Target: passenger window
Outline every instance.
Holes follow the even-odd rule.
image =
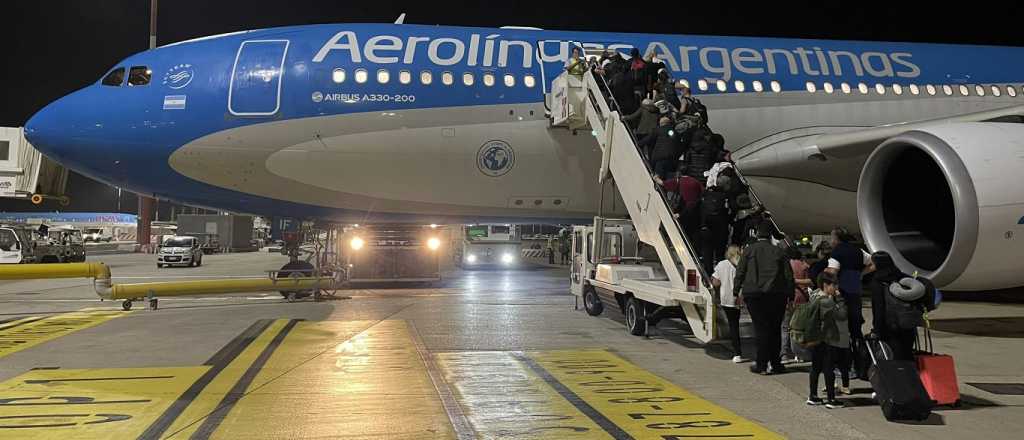
[[[515,85],[515,77],[510,74],[506,74],[503,76],[503,80],[506,87],[514,87]]]
[[[805,87],[807,91],[811,93],[815,93],[817,89],[816,85],[812,82],[807,82]]]
[[[752,85],[755,92],[763,92],[764,88],[762,82],[758,80],[754,80]]]
[[[741,92],[741,93],[745,91],[745,83],[742,81],[738,80],[734,82],[734,86],[737,92]]]
[[[387,84],[390,80],[390,74],[388,70],[384,69],[380,69],[377,73],[377,79],[378,83],[383,84]]]
[[[523,80],[524,84],[527,88],[531,88],[535,87],[535,79],[533,75],[526,75]]]
[[[690,84],[688,80],[684,79],[680,79],[678,83],[683,86],[689,88],[690,86]]]
[[[969,90],[967,86],[965,85],[960,85],[959,87],[959,91],[962,96],[968,96],[969,94]]]
[[[368,78],[368,73],[366,69],[364,69],[360,68],[355,71],[355,81],[360,84],[362,84],[366,82]]]
[[[442,73],[442,82],[444,85],[451,86],[454,82],[454,77],[452,73],[447,71]]]
[[[1012,86],[1007,86],[1006,89],[1007,94],[1011,97],[1016,97],[1017,95],[1016,89]]]
[[[483,81],[484,85],[488,87],[492,87],[495,83],[495,78],[493,74],[489,73],[485,73],[483,76]]]
[[[844,94],[850,94],[852,90],[850,85],[847,83],[843,82],[840,87]]]
[[[903,91],[903,89],[901,85],[897,84],[893,84],[892,88],[893,88],[894,93],[897,95],[902,95]]]
[[[861,94],[868,94],[869,90],[868,86],[864,83],[859,83],[858,85],[858,89]]]
[[[339,84],[344,82],[346,78],[346,71],[341,68],[335,68],[332,73],[332,81]]]
[[[424,85],[428,85],[432,84],[432,72],[427,70],[423,70],[425,71],[421,71],[420,76],[421,83]]]
[[[926,90],[929,95],[933,96],[935,95],[937,91],[935,86],[930,84],[929,84],[927,85],[926,86]]]
[[[1001,91],[999,87],[994,85],[991,86],[991,91],[993,95],[997,97],[1001,96]]]
[[[879,83],[876,83],[875,89],[876,91],[879,95],[883,95],[887,92],[885,86]]]
[[[399,82],[404,85],[409,84],[411,81],[411,72],[410,72],[406,70],[402,70],[399,74]]]
[[[984,87],[980,85],[976,85],[975,87],[975,91],[978,96],[985,96],[985,91]]]
[[[824,91],[829,94],[835,93],[834,92],[834,86],[829,82],[825,82],[823,85]]]
[[[465,86],[471,86],[474,84],[475,80],[474,75],[471,73],[467,72],[463,74],[462,78],[462,82],[463,82]]]
[[[125,70],[122,66],[110,72],[107,76],[105,76],[102,81],[102,85],[111,86],[121,86],[123,82],[125,73]]]
[[[781,91],[781,86],[778,82],[773,80],[770,84],[771,90],[776,93],[782,92]]]
[[[917,95],[920,93],[919,86],[918,86],[915,84],[911,84],[910,86],[909,84],[910,93],[913,95]]]
[[[952,96],[953,92],[952,87],[948,85],[943,85],[942,88],[944,93],[948,96]]]
[[[727,85],[725,81],[723,80],[717,80],[716,83],[716,88],[721,92],[725,92],[727,89]]]
[[[129,72],[128,83],[129,86],[144,86],[150,84],[152,71],[147,66],[132,66]]]
[[[699,80],[698,81],[698,86],[699,90],[703,91],[707,91],[708,89],[708,83],[705,79],[701,79]]]

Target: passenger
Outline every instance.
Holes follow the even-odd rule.
[[[704,124],[708,124],[709,120],[708,118],[707,109],[700,100],[692,96],[690,88],[682,85],[679,92],[682,96],[682,102],[685,107],[684,111],[686,114],[699,116]]]
[[[647,62],[641,57],[639,49],[633,48],[630,53],[629,70],[637,100],[644,100],[647,90]]]
[[[650,159],[654,173],[663,180],[667,179],[677,166],[678,159],[682,153],[678,138],[671,126],[671,119],[667,117],[662,117],[659,122],[659,127],[639,141],[639,147],[650,150]]]
[[[566,70],[571,74],[580,77],[584,75],[587,69],[587,62],[585,58],[583,58],[581,49],[578,47],[573,47],[571,56],[566,62]]]
[[[732,359],[734,363],[740,363],[746,361],[742,356],[739,328],[740,308],[741,302],[733,287],[737,265],[741,255],[741,250],[738,246],[730,245],[725,253],[725,259],[716,264],[712,277],[712,285],[719,290],[720,304],[727,318],[730,330],[730,336],[734,355]]]
[[[820,405],[824,403],[826,407],[832,409],[841,408],[845,405],[836,399],[835,380],[834,370],[838,360],[843,351],[848,351],[850,343],[849,335],[841,332],[840,327],[846,328],[847,311],[845,307],[845,302],[841,300],[836,278],[832,275],[824,272],[821,277],[819,284],[823,287],[812,294],[812,300],[818,303],[821,328],[822,341],[812,348],[812,363],[809,380],[809,396],[806,402],[809,405]],[[825,377],[826,400],[822,401],[818,396],[818,378],[823,372]],[[848,375],[846,380],[848,384]]]
[[[669,75],[667,69],[663,69],[658,72],[658,80],[656,84],[657,99],[662,99],[668,102],[678,112],[681,106],[681,102],[676,92],[675,83],[673,79]]]
[[[680,168],[674,178],[662,181],[660,178],[656,178],[656,182],[663,186],[666,192],[676,195],[676,203],[672,208],[678,215],[679,221],[688,239],[695,240],[699,238],[700,224],[700,213],[699,208],[703,187],[700,182],[689,176],[684,175]]]
[[[803,347],[791,340],[789,322],[796,307],[809,301],[808,289],[814,284],[808,277],[808,266],[801,251],[795,247],[788,247],[787,252],[790,266],[794,276],[795,289],[793,296],[787,305],[782,324],[782,339],[781,344],[782,350],[781,355],[783,365],[809,359]]]
[[[731,183],[729,178],[724,176],[718,180],[716,185],[704,191],[701,200],[700,246],[702,250],[701,255],[706,270],[710,273],[715,263],[721,260],[729,238],[729,226],[732,220],[733,212],[728,202],[728,190]]]
[[[657,128],[659,121],[659,111],[651,99],[644,99],[640,107],[633,113],[623,117],[624,122],[628,123],[634,128],[636,138],[641,139],[652,132]]]
[[[555,265],[555,252],[554,239],[548,239],[546,250],[548,258],[548,264]]]
[[[705,125],[694,130],[687,149],[685,158],[687,166],[686,174],[704,182],[708,181],[705,173],[710,170],[718,158],[717,150],[716,146],[712,143],[712,132]]]
[[[645,56],[646,66],[645,78],[646,78],[645,84],[646,84],[648,95],[653,98],[653,94],[658,78],[658,73],[661,69],[665,69],[666,67],[665,63],[656,58],[653,51],[649,51]]]
[[[781,323],[785,310],[787,298],[793,293],[793,276],[784,251],[771,243],[772,230],[769,224],[762,224],[757,231],[758,241],[745,248],[737,268],[734,287],[734,294],[743,293],[743,302],[747,307],[754,324],[757,349],[756,363],[751,368],[751,372],[761,374],[780,374],[786,371],[780,359]]]
[[[811,281],[816,283],[818,276],[823,272],[828,265],[829,255],[831,251],[831,246],[828,241],[824,241],[819,243],[815,250],[818,260],[808,268],[808,277]],[[821,288],[816,284],[815,283],[814,288]]]
[[[870,255],[866,252],[852,244],[853,236],[845,228],[837,227],[831,233],[831,243],[833,250],[830,257],[837,260],[841,266],[838,278],[839,288],[845,299],[849,316],[850,333],[853,338],[863,339],[862,327],[863,321],[861,296],[862,288],[862,276],[874,270]]]
[[[891,284],[909,276],[899,270],[895,265],[890,255],[884,251],[878,251],[870,256],[876,269],[870,284],[872,313],[872,334],[879,339],[887,343],[892,349],[895,360],[901,360],[914,361],[913,346],[917,336],[917,328],[898,328],[889,318],[887,311],[886,295],[890,295],[888,291]]]
[[[571,245],[570,240],[568,236],[564,236],[559,243],[559,248],[561,255],[561,265],[569,265],[571,261],[570,257]]]
[[[614,69],[609,83],[611,87],[612,94],[619,107],[620,114],[632,114],[639,106],[639,101],[637,96],[634,92],[634,82],[630,73],[626,70]]]

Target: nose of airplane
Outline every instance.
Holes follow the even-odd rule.
[[[62,134],[66,133],[68,128],[65,114],[65,97],[46,106],[35,113],[26,123],[24,129],[25,136],[32,146],[50,158],[60,161],[65,154],[61,147],[67,144],[66,140],[62,140]]]

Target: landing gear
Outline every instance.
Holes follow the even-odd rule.
[[[593,288],[588,288],[583,292],[584,307],[589,316],[597,316],[603,313],[604,306]]]
[[[122,302],[122,309],[125,311],[130,311],[132,307],[133,303],[131,299],[127,299]]]
[[[642,336],[646,334],[647,330],[647,321],[645,311],[644,303],[640,300],[634,297],[629,297],[626,304],[625,316],[627,329],[630,334],[636,336]]]
[[[282,278],[289,277],[313,277],[314,266],[308,262],[300,260],[296,260],[288,263],[283,266],[278,273],[278,276]],[[280,291],[280,294],[289,301],[310,296],[313,292],[309,290],[302,290],[300,291]]]

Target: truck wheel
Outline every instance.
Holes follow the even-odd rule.
[[[286,278],[295,273],[303,277],[312,277],[313,275],[314,266],[310,263],[305,261],[298,260],[287,263],[283,266],[278,273],[278,278]],[[303,298],[311,295],[312,291],[304,290],[306,291],[280,291],[280,293],[285,299],[294,298]]]
[[[603,314],[603,304],[593,288],[584,289],[583,297],[585,310],[591,316],[597,316]]]
[[[159,268],[163,268],[164,265],[160,263],[157,263],[156,266],[159,270]]]
[[[634,297],[630,297],[627,301],[625,313],[627,329],[630,334],[636,336],[641,336],[647,333],[647,322],[645,314],[645,309],[642,301]]]

